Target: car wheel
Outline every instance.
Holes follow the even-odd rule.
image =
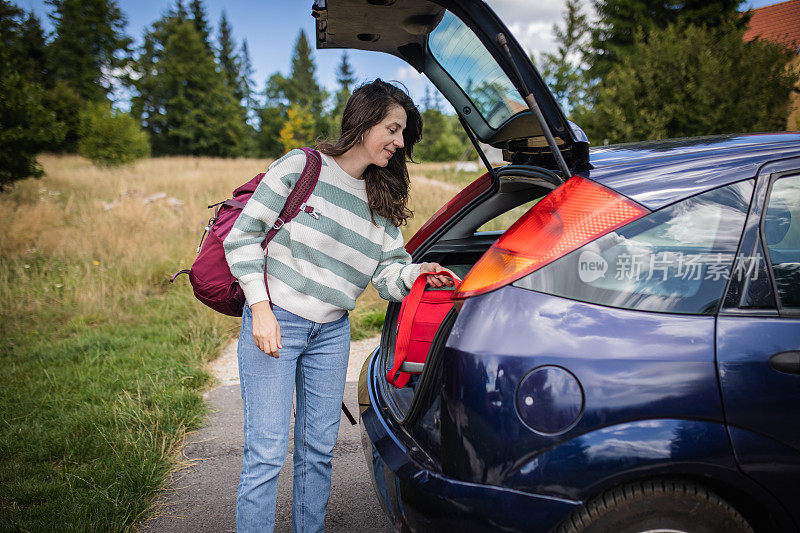
[[[701,486],[687,482],[671,480],[659,480],[636,483],[612,489],[589,501],[558,527],[557,533],[646,533],[671,533],[675,532],[698,533],[714,533],[723,531],[727,533],[752,532],[753,530],[744,518],[730,505],[716,494]]]

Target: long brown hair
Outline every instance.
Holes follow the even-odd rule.
[[[317,145],[317,149],[329,156],[340,156],[356,145],[367,131],[386,117],[391,107],[398,105],[404,109],[407,115],[406,127],[403,131],[404,147],[396,150],[385,168],[370,164],[363,173],[369,207],[373,216],[377,214],[389,220],[397,227],[405,223],[413,213],[407,206],[409,191],[409,178],[406,160],[413,161],[413,147],[420,140],[423,126],[421,115],[407,92],[393,84],[377,79],[357,88],[350,97],[343,112],[340,136],[336,142],[324,141]]]

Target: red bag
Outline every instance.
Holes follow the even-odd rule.
[[[422,273],[416,279],[408,296],[403,300],[398,320],[398,331],[395,344],[394,366],[387,374],[387,381],[398,388],[405,387],[412,373],[421,373],[421,364],[424,364],[432,341],[442,321],[452,307],[451,295],[460,281],[447,271]],[[453,279],[455,286],[445,290],[426,290],[427,275],[444,275]]]

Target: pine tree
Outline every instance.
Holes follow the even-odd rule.
[[[189,7],[192,14],[192,19],[196,28],[202,39],[202,41],[208,50],[211,51],[210,34],[210,30],[202,0],[191,0]]]
[[[339,83],[339,89],[336,95],[336,101],[333,114],[340,116],[352,92],[352,87],[355,82],[355,74],[349,62],[348,53],[344,51],[341,57],[341,61],[337,68],[336,75],[337,82]]]
[[[257,134],[257,143],[260,151],[266,155],[278,156],[288,147],[296,147],[311,143],[319,137],[331,134],[335,128],[331,116],[324,113],[324,103],[328,95],[317,82],[315,75],[316,68],[305,33],[301,30],[297,39],[291,62],[291,71],[288,78],[279,73],[274,73],[267,81],[264,93],[265,97],[265,105],[258,113],[260,120],[260,129]]]
[[[127,53],[132,40],[123,34],[126,20],[115,0],[47,0],[47,4],[53,7],[54,12],[50,15],[54,27],[55,37],[50,47],[50,51],[55,79],[65,83],[74,89],[83,100],[102,101],[108,93],[110,86],[105,78],[117,66],[121,65],[118,55]]]
[[[567,0],[566,7],[563,17],[563,28],[557,24],[552,27],[557,45],[556,53],[544,53],[539,64],[539,69],[549,88],[563,109],[569,110],[585,101],[587,90],[583,62],[589,35],[589,30],[586,17],[581,8],[581,0]]]
[[[441,108],[441,96],[438,90],[433,92],[432,107],[432,109],[441,113],[442,109]]]
[[[232,35],[232,28],[227,19],[225,11],[223,10],[220,18],[218,40],[218,62],[228,85],[239,102],[245,97],[241,90],[240,79],[240,61],[235,51],[236,45],[235,41]]]
[[[213,56],[207,51],[193,22],[168,15],[156,22],[146,37],[137,62],[137,72],[142,75],[135,82],[139,95],[132,99],[133,112],[145,125],[151,136],[153,151],[158,154],[182,154],[224,156],[244,155],[249,149],[250,138],[244,110],[238,103],[224,77],[217,69]]]
[[[185,5],[183,0],[176,0],[175,4],[175,8],[167,12],[166,16],[171,18],[175,18],[181,21],[188,20],[188,12]]]
[[[352,86],[355,82],[355,74],[349,62],[349,57],[347,51],[343,51],[340,63],[337,68],[336,77],[337,81],[340,85],[340,88],[348,92],[352,90]]]
[[[316,79],[316,69],[309,44],[304,31],[301,30],[297,40],[292,58],[290,75],[284,88],[284,95],[290,104],[298,105],[307,108],[314,117],[322,117],[323,105],[327,97],[327,93],[318,83]]]
[[[71,152],[77,149],[79,114],[86,101],[97,102],[105,101],[114,83],[113,73],[116,68],[124,65],[124,57],[128,54],[131,41],[123,32],[126,21],[115,0],[47,0],[47,4],[54,7],[50,17],[53,24],[55,37],[48,47],[47,53],[49,62],[48,91],[45,98],[56,112],[57,120],[67,127],[62,142],[52,149]]]
[[[259,128],[256,134],[256,141],[258,152],[264,156],[277,158],[284,153],[280,137],[280,133],[286,121],[287,107],[283,94],[286,80],[280,73],[274,73],[267,80],[264,91],[264,105],[257,112],[259,119]]]
[[[425,91],[424,96],[422,102],[422,107],[426,110],[431,109],[432,105],[432,99],[430,89],[430,88],[426,83],[425,87]]]
[[[256,110],[258,105],[253,87],[255,83],[253,79],[254,72],[248,46],[247,40],[243,39],[239,55],[240,61],[239,65],[240,69],[238,84],[238,90],[242,97],[242,102],[247,112],[248,122],[254,122]]]
[[[44,33],[42,29],[41,23],[31,10],[24,19],[21,25],[21,45],[28,59],[29,77],[31,80],[45,85],[48,81],[49,67],[48,63],[47,48]]]
[[[301,109],[311,117],[313,134],[307,138],[309,142],[319,137],[331,134],[332,122],[330,116],[324,113],[324,103],[328,96],[327,92],[319,85],[316,79],[316,69],[308,42],[305,34],[301,29],[296,43],[291,62],[291,71],[289,77],[285,77],[278,73],[273,74],[268,81],[266,89],[266,103],[265,108],[276,107],[280,109],[282,115],[286,118],[286,110],[291,107]],[[262,122],[259,145],[272,145],[277,139],[276,132],[265,129]],[[271,119],[275,119],[275,112],[269,112]]]
[[[208,26],[208,21],[206,15],[206,11],[203,5],[203,0],[192,0],[189,4],[189,9],[192,13],[192,20],[196,29],[203,41],[203,43],[210,52],[211,49],[211,30]]]
[[[36,160],[36,155],[44,149],[58,142],[63,135],[63,129],[55,120],[54,113],[44,106],[44,91],[27,50],[32,14],[26,17],[24,12],[6,0],[0,0],[0,96],[0,191],[16,180],[42,175],[42,170]]]
[[[339,83],[339,88],[334,97],[334,106],[328,117],[328,126],[327,137],[333,138],[338,136],[344,109],[352,93],[352,87],[355,82],[355,74],[352,67],[349,62],[348,54],[345,50],[341,55],[341,60],[337,68],[336,75],[337,82]]]

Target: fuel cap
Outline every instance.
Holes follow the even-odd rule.
[[[561,367],[548,365],[536,368],[526,375],[520,383],[517,390],[516,401],[517,410],[523,422],[536,432],[550,435],[561,433],[572,427],[578,420],[582,413],[584,405],[584,395],[578,379],[569,371]]]

